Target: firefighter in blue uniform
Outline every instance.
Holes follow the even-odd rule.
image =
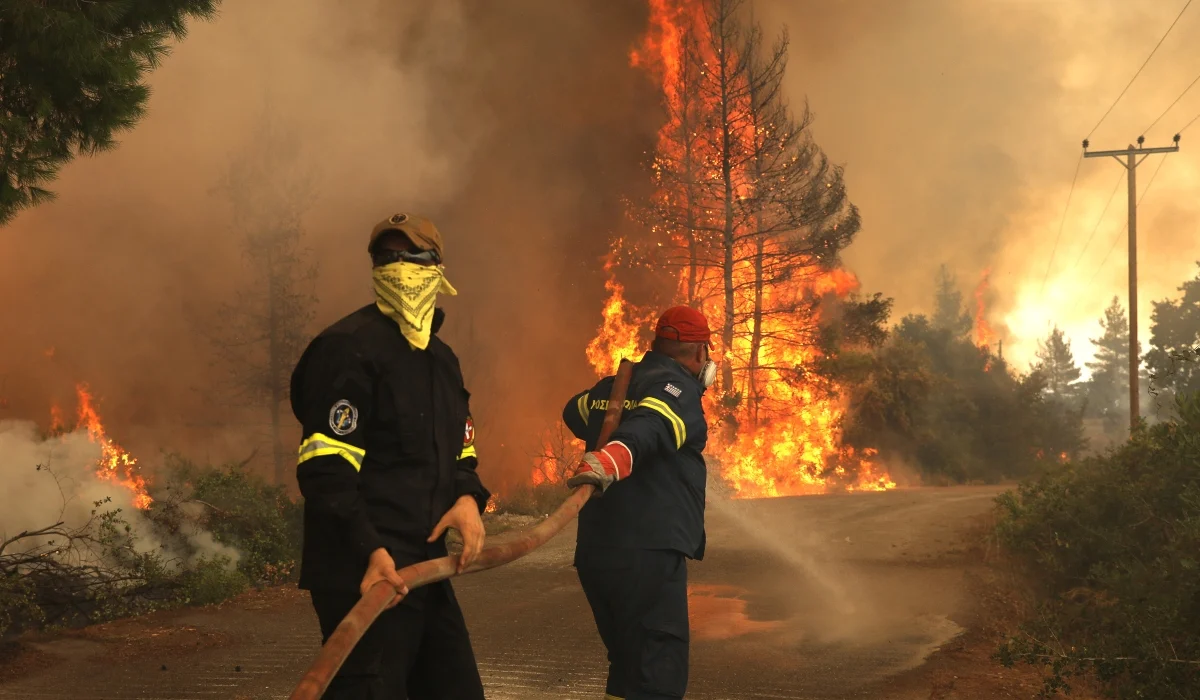
[[[455,528],[463,538],[460,572],[480,553],[485,538],[481,515],[490,495],[479,479],[469,398],[456,355],[437,335],[445,314],[435,306],[438,293],[455,294],[442,272],[442,236],[428,219],[398,213],[374,227],[368,246],[372,261],[376,302],[352,313],[322,332],[305,350],[291,378],[291,405],[303,428],[297,475],[304,502],[304,531],[299,586],[309,592],[325,641],[363,593],[380,581],[390,581],[401,593],[365,634],[336,675],[324,697],[328,699],[484,700],[484,693],[464,618],[448,580],[408,592],[396,569],[446,555],[446,528]]]
[[[580,513],[574,565],[608,653],[609,671],[606,692],[608,700],[662,700],[682,698],[687,687],[689,646],[686,559],[702,559],[705,547],[704,514],[707,469],[702,455],[708,432],[700,397],[716,377],[716,364],[708,357],[711,333],[704,315],[695,309],[680,306],[669,309],[659,318],[652,347],[634,367],[621,422],[605,445],[596,445],[614,378],[609,377],[569,400],[562,418],[576,437],[585,441],[588,450],[567,486],[592,484],[598,489]]]

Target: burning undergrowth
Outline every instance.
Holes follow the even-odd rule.
[[[281,491],[255,481],[235,466],[225,470],[200,469],[178,458],[168,458],[154,480],[147,479],[137,460],[106,433],[91,394],[79,387],[78,421],[68,429],[57,410],[47,431],[30,422],[0,422],[0,457],[15,483],[0,516],[0,634],[7,637],[27,629],[87,624],[173,605],[216,603],[254,584],[273,583],[289,578],[298,552],[300,511]]]

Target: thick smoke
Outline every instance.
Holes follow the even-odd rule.
[[[1091,355],[1087,338],[1100,335],[1096,321],[1114,294],[1125,300],[1125,239],[1120,236],[1126,212],[1124,182],[1093,241],[1084,247],[1123,168],[1108,159],[1083,160],[1058,249],[1051,258],[1083,139],[1109,107],[1177,15],[1183,3],[958,1],[936,0],[801,2],[758,0],[755,12],[767,31],[785,22],[791,31],[790,96],[797,103],[807,96],[817,117],[814,132],[833,160],[844,164],[851,195],[863,211],[864,227],[845,259],[861,276],[866,288],[896,297],[896,314],[929,310],[936,267],[946,262],[969,293],[990,266],[995,305],[988,313],[993,326],[1006,330],[1004,353],[1022,369],[1054,322],[1068,332],[1078,356]],[[1148,329],[1150,301],[1173,294],[1176,286],[1195,275],[1200,220],[1192,192],[1200,176],[1199,126],[1184,133],[1181,153],[1170,155],[1142,206],[1140,218],[1141,326]],[[1200,13],[1191,8],[1092,139],[1092,150],[1122,148],[1133,141],[1200,72],[1200,61],[1192,47],[1200,27]],[[1200,89],[1194,89],[1147,135],[1147,145],[1169,145],[1171,136],[1200,110]],[[1141,190],[1157,166],[1154,155],[1137,172]]]
[[[229,411],[209,395],[222,377],[208,345],[212,312],[262,272],[247,269],[227,201],[214,191],[234,158],[253,152],[265,123],[299,143],[294,169],[311,179],[314,195],[302,223],[319,273],[316,330],[371,299],[364,240],[372,223],[402,208],[428,213],[447,237],[447,272],[461,294],[445,301],[449,317],[444,334],[462,356],[478,422],[483,465],[493,484],[525,475],[536,432],[555,419],[563,401],[592,378],[581,351],[598,326],[607,240],[626,225],[621,197],[647,186],[642,163],[662,117],[652,80],[629,65],[628,53],[646,26],[646,3],[447,0],[413,2],[226,0],[217,21],[199,25],[153,75],[149,114],[112,152],[74,162],[55,185],[59,200],[27,212],[0,232],[0,319],[7,340],[0,349],[0,417],[45,421],[54,402],[70,413],[76,382],[90,382],[110,432],[147,464],[158,449],[180,450],[199,460],[243,458],[262,442],[262,417]],[[835,162],[845,164],[852,198],[862,209],[865,228],[845,258],[869,289],[895,296],[898,315],[927,307],[933,273],[945,261],[969,289],[988,266],[995,293],[990,319],[1006,333],[1005,352],[1021,363],[1054,320],[1065,328],[1082,356],[1102,305],[1125,288],[1123,244],[1100,269],[1124,218],[1123,190],[1084,255],[1080,253],[1120,170],[1112,161],[1085,160],[1043,296],[1040,291],[1078,154],[1078,145],[1178,11],[1172,3],[965,3],[942,0],[792,2],[758,0],[754,14],[769,35],[786,22],[793,38],[788,93],[797,104],[807,96],[816,115],[815,134]],[[1187,133],[1182,154],[1171,155],[1142,210],[1142,324],[1147,324],[1149,305],[1193,273],[1197,220],[1193,200],[1179,196],[1200,177]],[[1137,136],[1198,70],[1186,39],[1200,30],[1200,12],[1186,16],[1093,140],[1097,147],[1121,146]],[[1196,90],[1147,136],[1163,143],[1200,105]],[[260,449],[256,464],[265,469],[270,449]],[[1155,165],[1138,171],[1144,184]]]
[[[198,558],[226,557],[230,566],[237,565],[240,555],[236,549],[216,542],[212,534],[188,520],[181,521],[179,534],[188,544],[187,552],[177,552],[158,537],[153,526],[134,505],[133,492],[121,485],[98,479],[95,474],[102,450],[82,430],[56,437],[42,438],[33,422],[0,421],[0,471],[9,483],[8,493],[18,497],[7,499],[0,513],[0,540],[8,540],[26,532],[35,532],[61,524],[63,530],[73,532],[99,522],[98,516],[106,512],[119,511],[118,517],[131,527],[132,545],[139,553],[159,553],[170,564],[186,564]],[[44,543],[44,538],[24,538],[14,544],[13,549]],[[75,555],[99,556],[99,552],[80,549]],[[199,516],[195,511],[184,515]]]
[[[189,36],[153,75],[149,115],[111,152],[73,162],[54,186],[59,200],[22,214],[0,233],[0,318],[6,337],[0,356],[0,416],[47,421],[52,403],[72,412],[75,383],[86,380],[96,393],[109,431],[147,464],[157,449],[178,450],[200,460],[243,458],[263,443],[263,417],[227,409],[210,394],[222,377],[207,343],[214,311],[263,272],[247,269],[228,202],[214,191],[234,160],[254,151],[265,124],[299,144],[293,164],[279,178],[307,176],[315,195],[302,222],[319,274],[319,308],[312,332],[372,299],[365,240],[373,223],[401,209],[423,212],[435,219],[446,237],[448,275],[461,294],[445,301],[449,317],[444,333],[463,358],[479,426],[481,456],[492,482],[526,472],[536,431],[556,417],[562,404],[589,376],[582,349],[599,323],[600,259],[610,233],[624,222],[619,196],[643,181],[639,164],[659,122],[653,86],[628,65],[628,50],[646,23],[642,3],[468,2],[433,0],[412,3],[226,0],[216,22],[192,25]],[[257,463],[265,470],[270,448],[260,449]]]

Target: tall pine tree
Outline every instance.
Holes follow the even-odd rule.
[[[1095,348],[1094,360],[1085,364],[1091,372],[1087,390],[1089,416],[1103,418],[1110,432],[1115,432],[1129,413],[1128,389],[1129,385],[1129,321],[1117,297],[1113,297],[1100,322],[1102,333],[1100,338],[1090,339]]]
[[[973,323],[969,309],[964,308],[962,294],[953,275],[944,264],[940,267],[936,283],[934,315],[931,320],[933,327],[947,331],[955,338],[964,338],[970,333]]]
[[[1044,342],[1039,340],[1039,347],[1036,355],[1038,359],[1034,369],[1042,373],[1046,382],[1046,394],[1062,400],[1074,400],[1078,393],[1077,383],[1081,376],[1081,370],[1077,365],[1068,341],[1062,331],[1056,325]]]
[[[1182,294],[1178,300],[1164,300],[1153,304],[1150,348],[1144,359],[1150,382],[1150,389],[1161,399],[1155,403],[1168,408],[1174,396],[1200,391],[1200,274],[1194,279],[1186,282],[1178,289]]]
[[[116,132],[131,128],[142,116],[150,90],[143,80],[168,52],[168,41],[184,38],[187,18],[210,18],[220,0],[105,0],[86,2],[75,0],[5,0],[0,5],[0,223],[5,224],[20,210],[53,198],[46,186],[76,153],[92,154],[114,146]]]

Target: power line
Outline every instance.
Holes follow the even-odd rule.
[[[1200,113],[1199,113],[1194,117],[1181,129],[1177,133],[1181,134],[1189,127],[1198,120],[1200,120]]]
[[[1077,179],[1084,156],[1083,152],[1081,152],[1072,181],[1067,200],[1060,223],[1050,258],[1043,279],[1040,294],[1044,295],[1045,287],[1063,230],[1069,207],[1077,181]]]
[[[1104,217],[1108,210],[1123,179],[1123,176],[1119,175],[1118,176],[1106,204],[1074,264],[1073,264],[1070,271],[1074,271],[1077,268],[1103,221]]]
[[[1150,126],[1145,129],[1141,132],[1143,135],[1149,132],[1199,81],[1200,83],[1200,73],[1196,77],[1172,103],[1152,122]]]
[[[1132,85],[1149,62],[1192,2],[1192,0],[1187,0],[1184,6],[1169,27],[1166,32],[1158,42],[1147,58],[1101,118],[1089,133],[1086,138],[1090,138],[1109,115],[1116,105]]]
[[[1126,224],[1118,235],[1114,239],[1113,244],[1093,276],[1091,282],[1093,283],[1104,267],[1107,261],[1121,238],[1121,234],[1128,230],[1128,224]],[[1139,205],[1150,189],[1157,175],[1166,161],[1166,158],[1160,158],[1159,163],[1138,200]]]

